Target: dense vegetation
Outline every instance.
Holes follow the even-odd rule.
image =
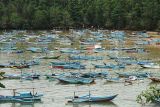
[[[156,99],[160,99],[160,88],[157,86],[151,86],[150,88],[146,90],[141,92],[137,97],[137,102],[142,104],[149,103],[156,103],[155,99],[156,101]]]
[[[122,29],[145,30],[159,30],[160,28],[160,0],[0,0],[0,29],[53,29],[53,27],[60,27],[64,28],[73,27],[79,28],[90,27],[98,28],[117,29]]]

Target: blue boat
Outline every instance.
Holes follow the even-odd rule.
[[[103,57],[99,56],[69,56],[69,59],[72,60],[89,60],[93,61],[98,60],[103,60]]]
[[[28,80],[32,80],[39,79],[40,78],[40,74],[34,73],[28,74],[30,73],[25,73],[20,77],[23,79]]]
[[[67,102],[77,103],[88,102],[107,102],[112,100],[117,97],[118,94],[109,96],[93,96],[89,94],[88,95],[80,96],[75,96]]]
[[[26,49],[28,50],[26,51],[31,51],[33,53],[42,53],[42,49],[41,48],[31,47]]]
[[[100,65],[92,64],[95,68],[100,68],[113,69],[120,69],[125,68],[125,65],[121,64],[116,65],[112,64],[105,64],[104,62],[104,65]]]
[[[51,64],[52,68],[68,69],[85,69],[85,65],[83,65],[79,62],[51,62],[52,66]]]
[[[68,65],[52,65],[52,68],[56,68],[65,69],[85,69],[85,66],[81,65],[72,64]]]
[[[66,65],[75,64],[80,65],[82,63],[78,62],[64,62],[60,61],[62,62],[52,62],[51,61],[52,65],[65,65],[68,64]]]
[[[35,60],[25,61],[21,62],[22,66],[23,64],[26,65],[32,66],[35,65],[39,65],[40,63],[41,62],[37,59],[33,59]]]
[[[57,77],[57,78],[60,82],[72,84],[89,84],[94,82],[94,79],[90,78],[86,78],[73,76],[59,76],[61,77]]]
[[[10,62],[9,64],[14,66],[15,65],[24,65],[28,66],[39,65],[40,63],[41,62],[37,59],[35,59],[33,60],[25,61],[25,60],[17,62],[15,61]]]
[[[4,74],[3,77],[5,79],[21,79],[30,80],[39,79],[40,75],[35,73],[30,73],[32,74],[27,73],[24,73],[20,74]]]
[[[108,72],[91,72],[87,73],[81,74],[81,77],[88,78],[98,78],[98,77],[102,78],[107,76],[108,74]]]
[[[30,92],[16,92],[17,95],[9,96],[2,96],[1,94],[0,98],[0,102],[3,103],[7,102],[12,103],[32,103],[41,101],[41,96],[42,98],[43,94],[39,94],[37,93],[33,94]]]
[[[143,65],[153,63],[150,61],[146,61],[148,60],[144,61],[146,60],[142,61],[138,61],[137,64],[139,65]]]
[[[131,76],[135,76],[141,78],[142,77],[146,78],[150,76],[152,74],[148,73],[144,72],[145,73],[135,72],[128,72],[120,73],[116,72],[117,75],[118,73],[119,77],[126,77],[127,78]]]
[[[59,51],[62,53],[74,54],[78,54],[82,52],[80,51],[75,49],[69,48],[63,48]]]

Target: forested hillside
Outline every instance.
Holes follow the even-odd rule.
[[[91,27],[100,28],[115,29],[119,29],[142,30],[159,30],[160,28],[160,0],[0,0],[0,29],[51,29],[54,27],[60,27],[65,28],[72,27],[81,28],[86,27],[84,28]]]

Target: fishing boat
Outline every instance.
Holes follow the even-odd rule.
[[[152,74],[145,72],[147,73],[143,72],[145,73],[135,72],[125,72],[119,73],[121,72],[117,72],[115,73],[119,75],[119,77],[124,77],[128,78],[130,76],[143,77],[148,77]]]
[[[44,75],[46,76],[46,79],[56,80],[56,77],[62,75],[60,74],[56,74],[52,73],[54,74],[48,74]]]
[[[10,64],[0,64],[0,68],[10,68]]]
[[[1,95],[0,98],[0,102],[3,103],[7,102],[12,103],[32,103],[41,101],[41,96],[42,98],[43,94],[35,93],[35,94],[29,91],[25,91],[27,92],[14,92],[14,95],[12,96],[5,96]]]
[[[5,79],[20,79],[21,78],[21,74],[4,74],[3,77]]]
[[[61,55],[57,56],[46,56],[39,58],[42,59],[59,59]]]
[[[86,94],[88,95],[79,96],[75,96],[71,99],[67,101],[69,102],[76,103],[89,102],[107,102],[112,100],[117,97],[118,94],[109,96],[93,96],[90,94]]]
[[[73,76],[59,76],[61,77],[57,77],[57,78],[60,82],[72,84],[89,84],[94,82],[94,79],[90,78],[86,78]]]
[[[33,80],[38,79],[40,78],[40,74],[35,73],[27,74],[29,73],[24,73],[21,77],[21,79],[29,80]]]
[[[20,74],[4,74],[3,77],[5,79],[21,79],[30,80],[39,79],[40,75],[36,73],[22,73]]]
[[[62,62],[51,62],[53,66],[54,65],[68,65],[75,64],[80,65],[82,63],[78,62],[66,62],[60,61]]]
[[[121,69],[125,68],[125,65],[120,64],[116,65],[112,64],[108,64],[104,63],[104,65],[100,65],[92,64],[95,68],[100,68],[113,69]]]
[[[79,62],[51,62],[52,69],[53,68],[66,69],[85,69],[85,65],[83,65]]]
[[[37,59],[32,60],[26,61],[27,60],[19,61],[13,61],[8,64],[12,66],[14,66],[12,67],[21,66],[28,66],[39,65],[40,63],[41,62]]]
[[[29,65],[23,65],[19,64],[17,65],[11,65],[10,68],[15,68],[19,69],[28,68],[31,66]]]
[[[26,51],[31,51],[33,53],[42,53],[42,49],[41,48],[31,47],[26,49],[28,50]]]
[[[93,61],[98,60],[103,60],[104,58],[100,56],[69,56],[69,59],[72,60],[89,60]]]
[[[85,73],[81,74],[81,77],[88,78],[96,78],[101,77],[99,78],[103,77],[102,78],[107,76],[108,74],[108,72],[104,72],[106,71],[102,72],[93,72]]]
[[[56,68],[65,69],[85,69],[85,66],[81,65],[72,64],[68,65],[52,65],[52,68]]]
[[[74,54],[78,54],[82,52],[81,51],[71,48],[63,48],[59,51],[62,53]]]
[[[107,77],[105,78],[107,82],[120,83],[126,82],[123,80],[125,79],[122,79],[118,77]]]
[[[155,63],[149,63],[141,65],[141,67],[146,68],[147,68],[160,69],[160,65]]]
[[[148,78],[154,82],[160,82],[160,77],[150,77]]]
[[[139,65],[143,65],[148,64],[153,62],[146,60],[141,60],[143,61],[138,61],[137,64]]]

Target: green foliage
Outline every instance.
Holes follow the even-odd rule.
[[[3,76],[5,73],[6,72],[0,72],[0,76]]]
[[[156,99],[159,99],[160,97],[160,88],[159,88],[155,86],[151,86],[150,88],[146,90],[141,92],[137,97],[137,102],[142,104],[145,103],[150,103],[150,102],[154,103]]]
[[[160,26],[160,1],[158,0],[1,0],[0,3],[0,29],[53,29],[53,27],[59,27],[63,28],[74,27],[80,28],[85,27],[89,27],[100,28],[98,27],[113,29],[122,29],[145,30],[158,30],[159,32]]]
[[[0,82],[0,87],[3,88],[5,88],[5,86],[1,83]]]
[[[4,72],[0,72],[0,77],[4,77],[2,76],[6,73]],[[5,88],[5,86],[1,83],[0,82],[0,87],[3,88]]]

